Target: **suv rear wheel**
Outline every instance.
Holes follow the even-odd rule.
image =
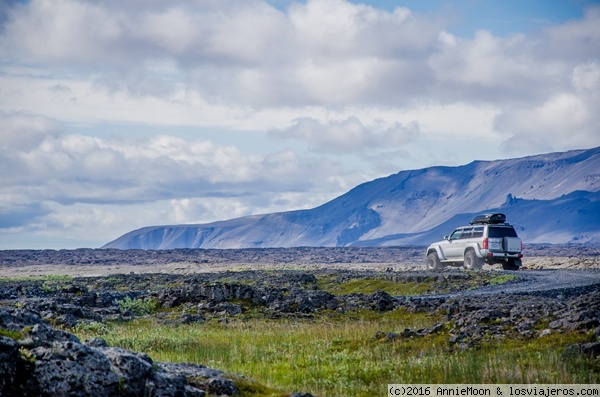
[[[477,257],[477,256],[473,250],[470,250],[466,252],[464,259],[464,266],[466,269],[473,270],[477,270],[482,268],[484,261],[482,258]]]
[[[440,260],[436,252],[435,251],[430,253],[427,256],[426,264],[428,270],[438,270],[442,268],[442,265]]]

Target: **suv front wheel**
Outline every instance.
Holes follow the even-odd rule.
[[[428,270],[438,270],[442,268],[442,265],[440,260],[436,252],[435,251],[430,253],[427,256],[426,264]]]
[[[473,270],[477,270],[482,268],[484,261],[482,258],[477,257],[477,256],[473,250],[468,250],[470,251],[467,251],[464,257],[464,266],[466,269]]]

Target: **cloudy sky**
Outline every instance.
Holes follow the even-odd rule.
[[[366,181],[405,170],[600,146],[600,2],[585,0],[395,0],[350,1],[346,0],[0,0],[0,249],[98,247],[132,229],[157,224],[203,223],[253,214],[315,207]]]

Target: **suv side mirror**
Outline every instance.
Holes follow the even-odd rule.
[[[444,240],[449,240],[449,236],[445,235],[444,238]]]

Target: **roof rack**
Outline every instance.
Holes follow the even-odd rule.
[[[501,213],[488,213],[486,214],[479,215],[472,219],[470,223],[471,225],[480,224],[506,224],[506,215]]]

